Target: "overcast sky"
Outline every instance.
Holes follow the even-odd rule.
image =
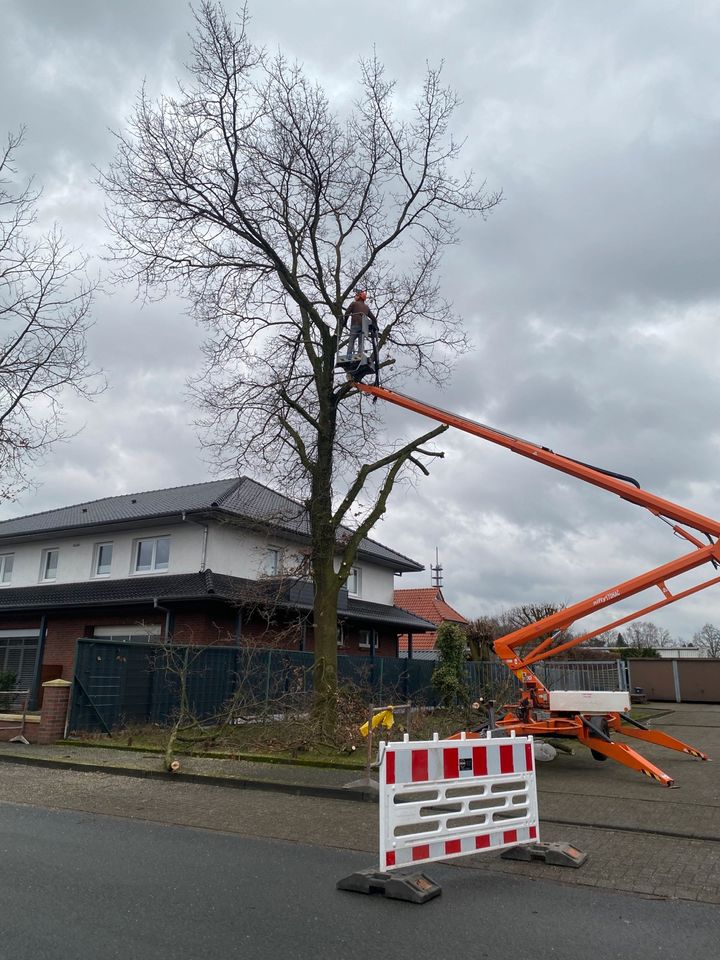
[[[445,60],[445,78],[462,96],[457,132],[467,140],[463,161],[505,199],[487,221],[468,222],[444,262],[444,286],[474,341],[443,394],[409,382],[406,391],[583,460],[636,476],[645,488],[712,516],[720,516],[720,384],[717,347],[720,306],[720,0],[452,0],[340,3],[336,0],[266,0],[251,5],[253,40],[294,55],[340,99],[351,91],[357,59],[374,45],[406,96],[422,76],[425,61]],[[432,465],[432,476],[397,494],[374,537],[429,566],[437,545],[444,568],[445,598],[469,618],[525,602],[573,602],[686,552],[667,526],[636,507],[473,438],[445,434],[446,458]],[[109,128],[120,128],[144,79],[153,94],[172,90],[187,58],[191,11],[180,0],[0,0],[0,133],[28,126],[20,165],[43,185],[42,218],[60,223],[68,236],[95,258],[106,240],[93,168],[106,166],[114,150]],[[39,488],[0,510],[3,518],[114,494],[207,480],[214,475],[199,451],[184,385],[200,366],[201,333],[178,299],[142,307],[129,290],[108,284],[95,303],[91,355],[106,371],[110,388],[94,405],[72,405],[69,416],[82,433],[53,452],[37,475]],[[720,594],[717,587],[653,615],[654,622],[686,640],[707,620],[720,625]],[[419,422],[388,407],[388,428],[411,437]],[[430,585],[429,572],[397,582],[402,587]]]

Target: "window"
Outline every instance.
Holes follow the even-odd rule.
[[[271,547],[267,551],[265,562],[264,571],[266,575],[277,576],[280,570],[281,552],[279,548]]]
[[[352,596],[361,596],[361,590],[362,582],[361,569],[358,567],[352,567],[347,580],[347,586],[348,594]]]
[[[113,544],[111,542],[97,544],[95,548],[95,557],[93,571],[93,576],[98,577],[106,577],[110,575],[113,549]]]
[[[137,625],[125,625],[94,627],[93,634],[94,638],[117,642],[158,642],[162,636],[162,627],[157,624],[141,624]]]
[[[371,634],[371,630],[360,630],[358,634],[359,638],[358,646],[362,648],[370,648]]]
[[[6,554],[4,555],[0,555],[0,585],[11,583],[14,563],[14,554]]]
[[[166,571],[169,566],[170,536],[140,540],[136,542],[134,573]]]
[[[41,570],[40,579],[43,581],[55,581],[57,574],[59,550],[54,548],[43,550],[41,557]]]
[[[39,643],[39,633],[37,629],[0,629],[0,673],[7,671],[16,676],[15,690],[26,690],[32,688],[35,676],[35,666]],[[0,696],[0,713],[6,712],[15,712],[21,710],[25,699],[7,693]]]
[[[344,647],[344,627],[343,623],[339,623],[337,627],[337,647]]]

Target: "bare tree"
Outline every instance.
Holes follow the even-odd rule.
[[[483,616],[468,623],[464,628],[470,653],[470,659],[476,661],[483,661],[492,659],[494,655],[494,641],[505,633],[500,623],[500,619],[495,616]]]
[[[704,649],[708,657],[713,658],[720,658],[720,629],[710,623],[706,623],[700,630],[695,633],[693,639],[696,645]]]
[[[29,181],[18,187],[14,181],[14,158],[22,142],[23,132],[9,135],[0,159],[0,500],[14,497],[27,485],[26,469],[54,443],[67,437],[61,401],[64,391],[70,390],[87,399],[103,387],[95,373],[90,368],[85,351],[93,286],[86,280],[85,261],[64,239],[57,226],[43,236],[36,227],[38,192]]]
[[[234,24],[217,3],[205,2],[197,10],[190,78],[174,96],[152,102],[143,90],[126,130],[117,136],[117,155],[102,181],[109,197],[108,219],[117,239],[114,250],[122,276],[135,278],[147,295],[162,295],[169,284],[179,283],[210,334],[206,347],[207,370],[198,391],[215,463],[224,468],[258,467],[307,505],[312,546],[316,691],[330,703],[336,675],[336,612],[338,591],[347,578],[360,543],[384,512],[394,483],[418,470],[427,472],[424,457],[440,455],[426,447],[445,428],[432,429],[407,443],[382,441],[376,411],[347,381],[338,384],[335,366],[346,300],[358,286],[367,289],[380,320],[379,346],[395,360],[394,379],[414,371],[437,381],[447,377],[453,354],[466,345],[461,325],[439,289],[438,269],[443,249],[456,240],[455,220],[461,214],[486,214],[499,200],[457,170],[459,147],[448,130],[458,98],[441,84],[440,70],[428,68],[414,108],[399,107],[381,63],[373,56],[360,62],[357,100],[334,111],[324,91],[281,53],[271,56],[249,41],[247,9]]]
[[[669,630],[659,627],[651,621],[637,621],[630,624],[624,629],[623,634],[626,645],[635,650],[652,651],[664,646],[668,646],[671,642]]]

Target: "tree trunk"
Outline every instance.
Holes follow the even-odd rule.
[[[337,664],[337,599],[339,590],[337,584],[338,579],[332,568],[332,557],[329,564],[331,578],[317,571],[315,577],[314,626],[315,657],[314,664],[315,714],[323,732],[329,735],[334,731],[336,716]]]
[[[314,667],[315,713],[323,732],[330,734],[334,731],[336,715],[337,665],[337,603],[341,580],[334,568],[336,544],[336,532],[333,525],[332,482],[334,444],[336,424],[336,411],[332,389],[332,368],[321,372],[324,389],[319,390],[321,400],[318,425],[317,455],[312,476],[310,514],[311,518],[312,562],[315,593],[314,602],[314,634],[315,656]]]

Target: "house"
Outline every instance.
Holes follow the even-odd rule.
[[[463,625],[468,623],[467,619],[451,607],[445,600],[441,588],[434,586],[426,588],[406,589],[394,590],[394,605],[438,626],[446,621]],[[399,656],[404,657],[408,656],[429,659],[435,659],[435,644],[437,637],[437,630],[412,637],[412,644],[409,643],[409,636],[405,634],[399,637]]]
[[[288,649],[313,650],[312,610],[313,592],[309,574],[309,525],[303,506],[247,477],[242,477],[106,498],[0,522],[0,667],[16,674],[19,686],[32,689],[36,704],[41,682],[57,678],[72,680],[76,641],[83,637],[150,641],[168,638],[180,643],[277,645]],[[398,656],[397,634],[430,630],[428,621],[393,604],[394,576],[423,569],[418,563],[367,537],[360,543],[357,560],[338,602],[338,652],[369,656]]]

